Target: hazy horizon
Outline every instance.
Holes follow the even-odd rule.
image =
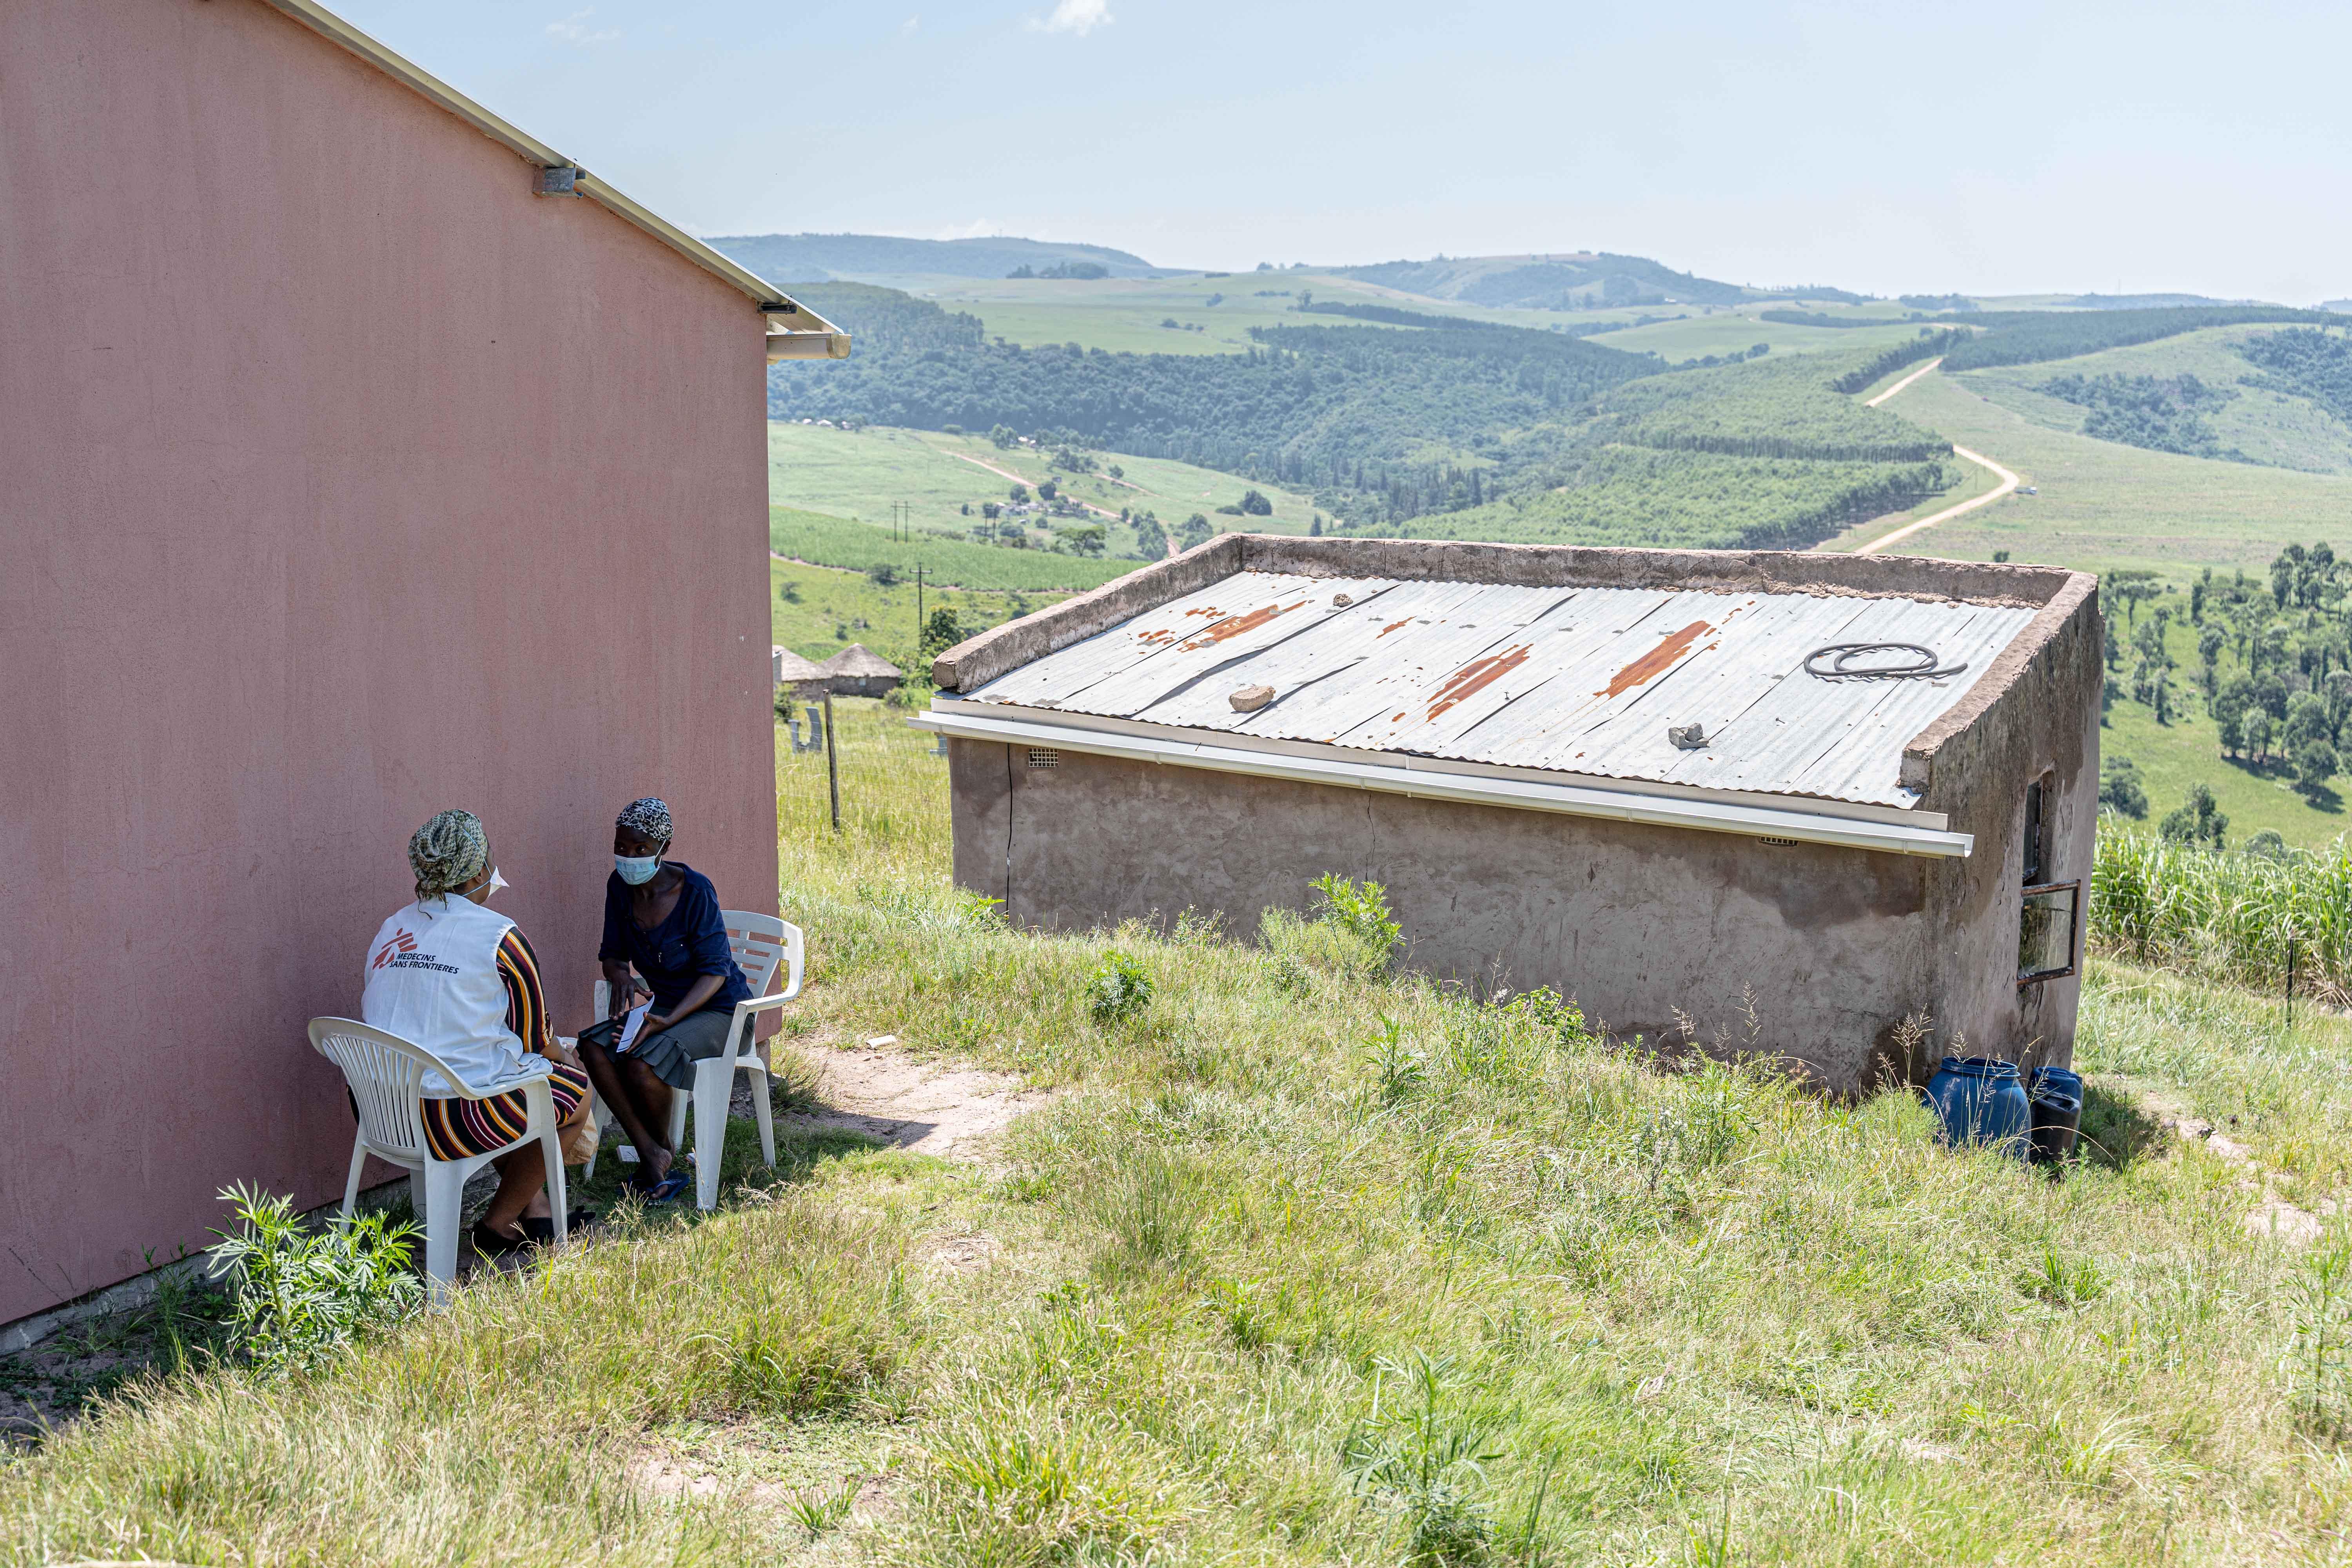
[[[2304,303],[2352,295],[2352,215],[2330,197],[2351,111],[2329,78],[2352,34],[2352,15],[2288,4],[2250,6],[2218,28],[2202,11],[1995,5],[1980,10],[1884,15],[1849,5],[1759,12],[1716,4],[1664,16],[1493,5],[1438,16],[1386,2],[1349,9],[1117,0],[812,7],[791,20],[741,0],[470,5],[453,0],[341,0],[341,14],[676,220],[707,234],[856,232],[940,238],[995,234],[1117,247],[1167,267],[1210,268],[1592,249],[1643,255],[1703,276],[1759,285],[1824,284],[1874,293],[2187,292]]]

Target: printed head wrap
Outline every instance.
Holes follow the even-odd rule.
[[[649,841],[667,843],[672,837],[672,821],[669,810],[665,802],[657,797],[645,797],[634,801],[622,810],[617,818],[617,826]]]
[[[445,895],[475,880],[487,867],[488,857],[488,835],[480,820],[468,811],[451,809],[436,814],[414,834],[407,848],[415,880],[415,893],[420,901],[437,895]]]

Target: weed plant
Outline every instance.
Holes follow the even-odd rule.
[[[1115,950],[1104,956],[1088,979],[1089,1011],[1099,1023],[1113,1023],[1134,1017],[1150,1005],[1154,993],[1154,981],[1141,963],[1131,954]]]
[[[233,1281],[232,1342],[256,1366],[278,1373],[310,1369],[366,1336],[414,1314],[424,1303],[423,1283],[410,1267],[418,1227],[410,1221],[394,1222],[380,1210],[331,1218],[321,1231],[310,1230],[295,1213],[290,1200],[239,1184],[219,1194],[233,1208],[237,1223],[214,1251],[214,1268]]]

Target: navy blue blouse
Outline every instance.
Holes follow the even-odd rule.
[[[681,863],[665,862],[685,878],[675,906],[667,919],[650,931],[639,927],[631,913],[632,888],[614,872],[608,877],[600,962],[630,963],[653,990],[655,1015],[667,1016],[701,975],[722,975],[725,982],[701,1010],[729,1009],[752,995],[746,978],[732,959],[715,888],[709,879]]]

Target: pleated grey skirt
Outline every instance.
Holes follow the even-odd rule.
[[[732,1005],[724,1007],[706,1009],[688,1016],[660,1033],[635,1043],[629,1054],[646,1063],[664,1082],[677,1089],[691,1089],[695,1079],[694,1063],[722,1054],[733,1019]]]

